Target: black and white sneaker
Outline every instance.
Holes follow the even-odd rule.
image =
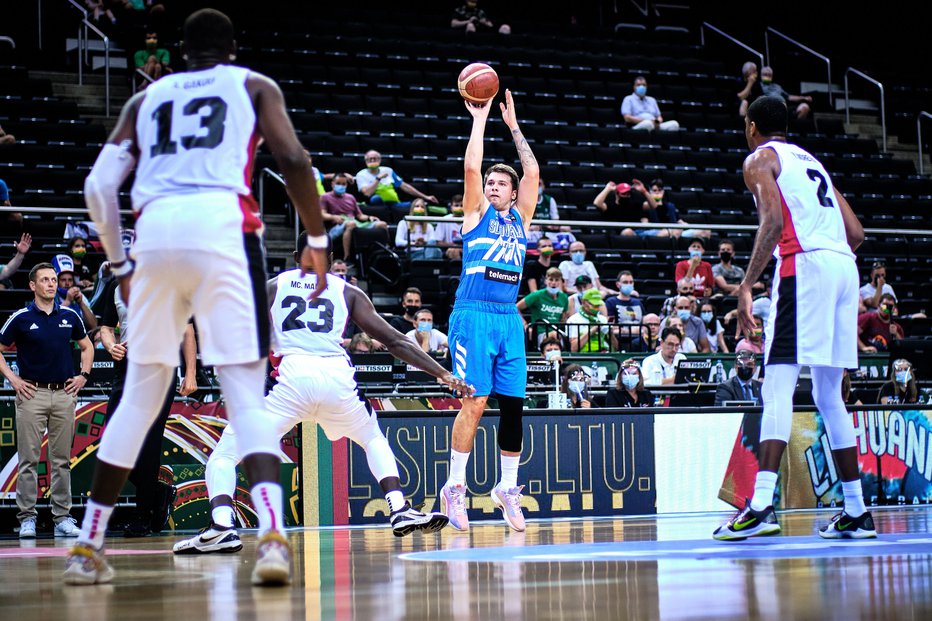
[[[180,541],[174,545],[173,550],[175,554],[233,553],[241,550],[243,546],[235,528],[223,529],[212,523],[203,529],[194,537]]]
[[[405,503],[405,506],[401,509],[392,513],[390,517],[393,533],[397,537],[403,537],[417,530],[421,530],[427,532],[435,532],[440,530],[449,523],[449,517],[441,513],[424,513],[412,507],[409,503]]]
[[[867,512],[856,518],[852,517],[843,511],[835,515],[830,522],[819,530],[819,534],[822,538],[831,539],[841,539],[845,538],[858,539],[876,538],[877,534],[871,514]]]
[[[750,537],[771,535],[779,533],[781,529],[776,519],[773,507],[769,506],[760,512],[753,510],[750,505],[750,501],[746,501],[746,507],[725,524],[716,529],[713,534],[713,538],[717,540],[738,541],[746,539]]]

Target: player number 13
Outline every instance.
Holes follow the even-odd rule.
[[[200,128],[197,134],[201,134],[203,129],[208,130],[202,135],[187,135],[179,137],[183,148],[188,149],[201,148],[212,149],[216,147],[222,142],[224,134],[224,124],[228,107],[224,100],[218,97],[204,97],[194,99],[185,104],[183,111],[184,116],[200,116]],[[166,101],[157,107],[151,115],[156,124],[156,143],[150,147],[150,157],[177,153],[178,144],[171,136],[174,101]],[[207,107],[206,115],[201,112]]]

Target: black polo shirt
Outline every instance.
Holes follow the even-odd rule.
[[[9,347],[15,343],[20,377],[42,383],[62,383],[76,375],[73,360],[71,342],[81,340],[87,336],[83,322],[79,314],[71,308],[55,304],[50,315],[41,310],[32,302],[26,307],[12,314],[0,330],[0,343]]]

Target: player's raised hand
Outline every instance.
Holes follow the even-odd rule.
[[[500,104],[503,120],[510,130],[514,130],[518,128],[518,123],[516,115],[513,97],[510,89],[506,89],[505,94],[505,102]]]
[[[483,120],[487,119],[488,116],[491,109],[491,100],[481,103],[464,100],[465,106],[470,115],[476,119]]]

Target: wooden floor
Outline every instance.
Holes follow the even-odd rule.
[[[289,588],[259,589],[249,585],[256,535],[243,532],[245,548],[240,554],[176,557],[169,552],[176,537],[107,540],[108,556],[117,573],[114,584],[94,587],[64,587],[59,583],[66,540],[0,541],[0,619],[13,621],[82,619],[205,621],[239,619],[274,621],[290,619],[769,619],[932,620],[932,508],[901,508],[874,511],[881,538],[875,541],[825,542],[814,533],[831,512],[800,512],[781,515],[782,535],[734,543],[715,542],[709,536],[723,515],[531,522],[526,533],[512,533],[501,523],[475,524],[468,535],[453,531],[395,539],[388,529],[290,530],[296,580]]]

